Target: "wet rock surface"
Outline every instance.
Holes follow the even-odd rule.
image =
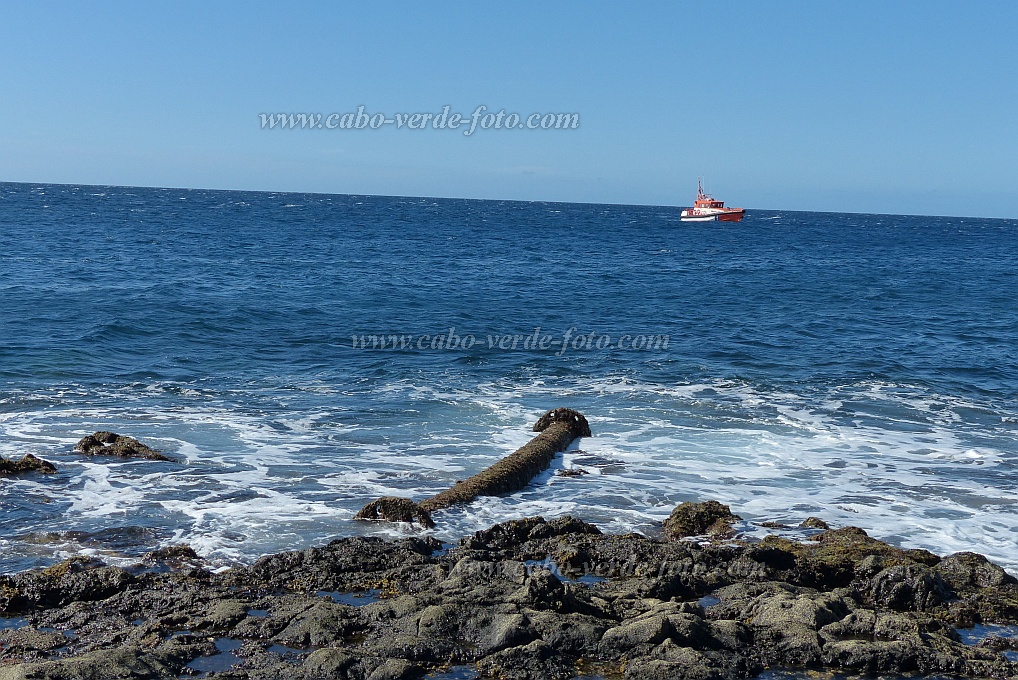
[[[35,456],[29,453],[17,460],[4,458],[0,455],[0,476],[8,476],[19,475],[33,472],[45,474],[52,474],[57,472],[56,467],[51,463]]]
[[[672,538],[679,538],[704,535],[727,536],[731,531],[731,524],[742,518],[731,513],[729,506],[725,505],[713,500],[709,500],[701,503],[685,502],[677,506],[664,523],[665,533]]]
[[[75,446],[73,450],[91,456],[115,456],[125,458],[139,458],[160,461],[171,461],[172,459],[150,448],[134,438],[106,431],[100,431],[82,438]]]
[[[433,512],[453,505],[467,503],[480,496],[493,496],[508,493],[522,489],[538,474],[546,469],[558,453],[565,450],[575,438],[592,436],[586,417],[577,411],[565,407],[547,411],[535,424],[532,429],[539,434],[526,444],[487,468],[465,480],[457,481],[454,486],[418,503],[406,498],[383,497],[365,505],[353,518],[360,520],[383,520],[397,522],[416,522],[426,527],[434,527]]]
[[[500,524],[465,538],[450,550],[428,536],[391,541],[361,537],[341,539],[322,547],[264,557],[250,566],[211,574],[186,547],[151,553],[145,560],[170,565],[167,570],[126,570],[78,557],[45,570],[0,576],[0,624],[0,664],[0,678],[178,678],[209,672],[224,678],[416,678],[437,670],[467,665],[486,678],[574,678],[582,673],[612,678],[749,678],[768,668],[826,669],[856,673],[913,673],[1002,678],[1018,676],[1018,666],[1004,655],[1014,644],[996,639],[966,646],[955,629],[959,624],[1018,624],[1018,582],[1000,568],[972,552],[946,556],[892,547],[853,527],[825,531],[804,544],[773,537],[757,543],[665,541],[634,535],[604,535],[594,526],[566,516],[552,521],[532,517]],[[355,606],[335,593],[378,593]],[[583,574],[605,577],[591,586],[577,579]]]

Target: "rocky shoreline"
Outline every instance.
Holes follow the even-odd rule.
[[[738,540],[735,516],[727,505],[710,501],[679,504],[662,527],[662,538],[604,534],[595,526],[569,516],[549,521],[539,517],[504,522],[447,546],[425,535],[394,541],[362,537],[339,539],[324,547],[263,557],[252,565],[213,573],[187,545],[156,550],[126,569],[81,556],[41,570],[0,576],[0,680],[103,680],[121,678],[159,680],[208,675],[239,680],[261,678],[380,680],[451,677],[446,669],[466,666],[467,677],[530,679],[579,677],[718,680],[743,680],[769,669],[825,670],[861,674],[934,674],[986,678],[1018,678],[1017,638],[988,636],[971,645],[959,632],[979,624],[1018,625],[1018,581],[979,554],[962,553],[941,557],[925,550],[898,548],[874,539],[857,527],[830,528],[820,518],[807,518],[799,527],[814,534],[803,543],[772,535],[757,543]],[[452,504],[522,488],[576,437],[591,436],[585,417],[569,408],[547,412],[532,428],[540,435],[491,467],[422,502],[388,496],[368,504],[356,517],[434,525],[431,513]],[[133,438],[101,430],[81,440],[74,449],[85,455],[171,460]],[[53,466],[28,454],[21,461],[0,460],[0,474],[53,473]]]
[[[252,565],[212,574],[188,547],[151,552],[136,566],[126,570],[79,557],[42,570],[0,577],[0,679],[173,678],[212,674],[225,678],[343,678],[371,680],[415,678],[467,665],[485,678],[750,678],[769,668],[813,669],[865,674],[941,674],[999,679],[1018,676],[1018,664],[1006,657],[1017,641],[991,636],[974,645],[964,644],[957,630],[979,623],[1018,624],[1018,581],[978,554],[964,553],[941,557],[924,550],[904,550],[872,538],[857,527],[821,530],[807,542],[771,537],[753,544],[726,538],[727,507],[710,502],[680,505],[669,524],[668,539],[602,534],[597,527],[573,518],[527,518],[497,525],[447,546],[427,536],[388,541],[377,538],[344,538],[322,547],[264,557]],[[710,520],[711,538],[682,538]]]

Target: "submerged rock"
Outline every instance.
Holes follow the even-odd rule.
[[[0,457],[0,475],[12,475],[23,474],[31,472],[38,472],[44,474],[52,474],[57,472],[56,467],[51,463],[28,453],[18,460],[9,459]]]
[[[82,438],[75,446],[74,450],[89,456],[102,455],[163,461],[171,461],[172,459],[150,448],[136,439],[106,431],[100,431]]]

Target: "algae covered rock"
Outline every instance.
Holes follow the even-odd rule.
[[[74,450],[89,456],[106,455],[127,458],[137,458],[160,461],[172,461],[168,457],[150,448],[134,438],[107,431],[100,431],[82,438],[75,446]]]
[[[411,499],[389,496],[385,496],[369,503],[354,515],[354,519],[361,520],[382,520],[392,522],[404,522],[411,523],[416,522],[428,528],[436,526],[429,513]]]
[[[701,503],[691,502],[683,502],[674,509],[669,517],[664,523],[665,532],[670,538],[675,539],[691,536],[697,536],[709,533],[723,535],[729,533],[731,523],[740,520],[739,516],[731,514],[730,507],[714,500],[709,500]]]
[[[900,611],[923,611],[942,605],[952,597],[951,589],[945,584],[938,573],[932,569],[920,564],[900,564],[882,570],[872,578],[869,588],[872,601],[882,607]]]
[[[936,569],[943,578],[954,588],[961,589],[968,587],[993,588],[1016,582],[1014,578],[1009,575],[1000,567],[992,563],[984,556],[970,552],[960,552],[945,557],[938,564]]]
[[[51,463],[28,453],[18,460],[9,459],[0,457],[0,475],[15,475],[36,472],[44,474],[52,474],[57,472],[56,467]]]
[[[0,612],[12,612],[25,611],[35,607],[58,607],[73,602],[91,602],[105,599],[126,589],[137,581],[134,576],[120,568],[106,565],[97,559],[78,556],[71,558],[42,570],[0,577]]]
[[[94,680],[112,680],[122,678],[135,678],[141,680],[161,680],[175,677],[175,670],[179,669],[178,665],[160,655],[138,647],[126,647],[114,650],[100,650],[75,658],[24,664],[0,669],[0,680],[28,680],[35,679],[58,680],[77,680],[83,678]]]
[[[384,497],[368,503],[353,518],[360,520],[381,520],[403,522],[417,522],[428,528],[435,526],[430,513],[453,505],[469,503],[479,496],[495,496],[523,489],[538,474],[547,468],[558,453],[565,450],[575,438],[592,436],[586,417],[576,411],[565,407],[547,411],[533,426],[533,431],[540,433],[526,444],[482,471],[464,480],[457,481],[452,487],[418,503],[409,499],[394,497]]]
[[[189,546],[185,544],[179,544],[161,548],[148,552],[143,556],[143,560],[147,562],[173,562],[196,561],[200,559],[197,553]]]

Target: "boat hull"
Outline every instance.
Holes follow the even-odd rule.
[[[745,213],[744,210],[721,211],[708,213],[708,214],[698,213],[694,211],[684,210],[680,215],[680,221],[694,221],[698,222],[715,221],[725,221],[734,222],[741,221]]]

